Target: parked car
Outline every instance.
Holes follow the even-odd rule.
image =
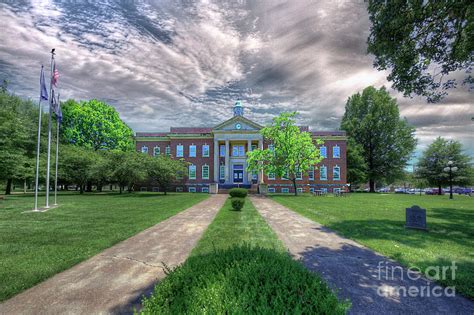
[[[471,188],[467,188],[459,187],[454,189],[453,188],[453,193],[456,193],[460,195],[464,194],[469,195],[472,193],[472,189]]]
[[[425,189],[425,194],[428,195],[438,195],[439,193],[439,189],[437,188],[427,188],[429,189]],[[445,194],[443,190],[441,190],[441,195],[444,195]]]
[[[404,189],[406,188],[397,188],[393,191],[397,194],[404,194],[408,192]]]
[[[419,190],[412,188],[413,189],[409,189],[405,192],[408,194],[416,194]]]
[[[381,188],[376,191],[382,193],[386,193],[390,192],[390,189],[387,187],[383,187],[385,188]]]

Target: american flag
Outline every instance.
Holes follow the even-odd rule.
[[[52,84],[55,86],[57,86],[57,84],[59,77],[59,72],[56,68],[55,63],[54,65],[54,69],[52,77]]]

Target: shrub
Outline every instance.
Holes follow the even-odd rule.
[[[205,255],[192,256],[183,264],[172,270],[168,270],[168,276],[155,286],[153,294],[148,298],[143,299],[142,314],[224,314],[228,313],[243,314],[344,314],[349,307],[349,303],[345,302],[341,303],[320,277],[310,272],[300,263],[291,259],[287,252],[277,252],[276,250],[245,246],[235,246],[225,250],[221,249]]]
[[[245,200],[244,198],[234,197],[230,199],[232,200],[231,201],[232,207],[233,209],[239,211],[242,209],[245,202]]]
[[[247,189],[241,188],[234,188],[230,189],[229,193],[231,197],[238,197],[243,198],[247,197],[248,192]]]

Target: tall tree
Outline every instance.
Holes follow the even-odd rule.
[[[423,153],[418,162],[416,172],[418,177],[426,179],[430,185],[437,186],[440,194],[441,192],[442,186],[449,185],[449,174],[444,171],[449,161],[453,161],[453,166],[457,167],[457,171],[453,173],[454,176],[453,183],[461,185],[470,183],[472,170],[471,159],[468,155],[464,154],[461,143],[457,141],[449,140],[439,137],[423,152]]]
[[[116,150],[110,152],[111,162],[112,176],[112,180],[118,184],[120,189],[121,194],[126,185],[131,193],[134,184],[141,181],[145,180],[147,176],[147,171],[146,167],[149,156],[145,154],[133,151],[127,152]]]
[[[370,0],[368,8],[369,16],[372,23],[370,35],[368,39],[368,52],[375,55],[374,66],[380,70],[390,69],[388,80],[393,81],[393,87],[408,96],[413,94],[425,96],[431,102],[435,102],[445,95],[447,90],[456,86],[456,82],[452,77],[444,79],[450,74],[460,70],[465,70],[463,82],[473,86],[474,80],[470,73],[473,67],[474,35],[474,2],[467,0],[426,1],[413,0],[387,1]]]
[[[80,194],[83,194],[87,182],[91,180],[92,167],[97,158],[97,153],[90,149],[86,148],[69,145],[65,145],[60,147],[61,153],[61,158],[59,159],[58,170],[58,176],[63,182],[76,184],[80,190]]]
[[[272,143],[273,148],[259,149],[254,150],[247,153],[248,156],[247,161],[249,171],[262,170],[267,173],[272,173],[280,177],[286,177],[292,181],[294,189],[294,194],[297,195],[296,179],[299,172],[306,173],[310,167],[320,162],[322,158],[309,132],[302,132],[296,124],[295,120],[296,112],[288,113],[285,112],[274,118],[270,126],[262,128],[261,133],[264,139]],[[318,139],[317,144],[323,144]]]
[[[378,90],[371,86],[363,90],[362,94],[358,93],[351,96],[346,103],[345,112],[341,124],[341,129],[345,130],[350,138],[362,147],[365,161],[367,165],[367,176],[370,186],[370,192],[375,192],[375,182],[383,180],[390,181],[395,179],[403,174],[403,170],[407,163],[415,147],[417,142],[414,136],[414,128],[409,126],[406,120],[400,119],[399,109],[395,99],[391,97],[384,87]]]
[[[351,185],[351,191],[353,186],[362,183],[366,183],[367,179],[367,164],[364,158],[363,153],[363,148],[360,144],[356,143],[353,138],[349,138],[347,144],[346,156],[347,162],[347,180]]]
[[[0,179],[6,180],[6,194],[10,194],[13,181],[18,179],[25,180],[32,177],[34,164],[35,134],[37,120],[37,109],[31,101],[22,99],[9,93],[5,88],[0,89]]]
[[[111,106],[103,102],[94,99],[89,101],[78,103],[73,100],[68,100],[62,104],[63,117],[62,130],[63,139],[68,143],[86,147],[94,150],[105,149],[116,149],[124,151],[130,151],[134,149],[133,140],[133,132],[120,118],[118,112]]]

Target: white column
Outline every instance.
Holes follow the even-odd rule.
[[[252,173],[251,171],[247,171],[247,169],[246,167],[247,177],[248,183],[251,184],[252,182]],[[252,150],[251,143],[253,141],[249,140],[247,142],[247,149],[249,153]],[[246,166],[247,168],[247,163]]]
[[[263,183],[263,170],[260,170],[259,173],[258,178],[258,182],[259,184]],[[263,150],[263,140],[259,140],[258,146],[260,150]]]
[[[214,182],[216,182],[216,184],[219,180],[219,148],[218,141],[216,140],[214,140]]]
[[[228,183],[230,182],[229,177],[229,169],[230,165],[229,160],[229,149],[230,145],[229,144],[229,140],[225,140],[225,182]]]

